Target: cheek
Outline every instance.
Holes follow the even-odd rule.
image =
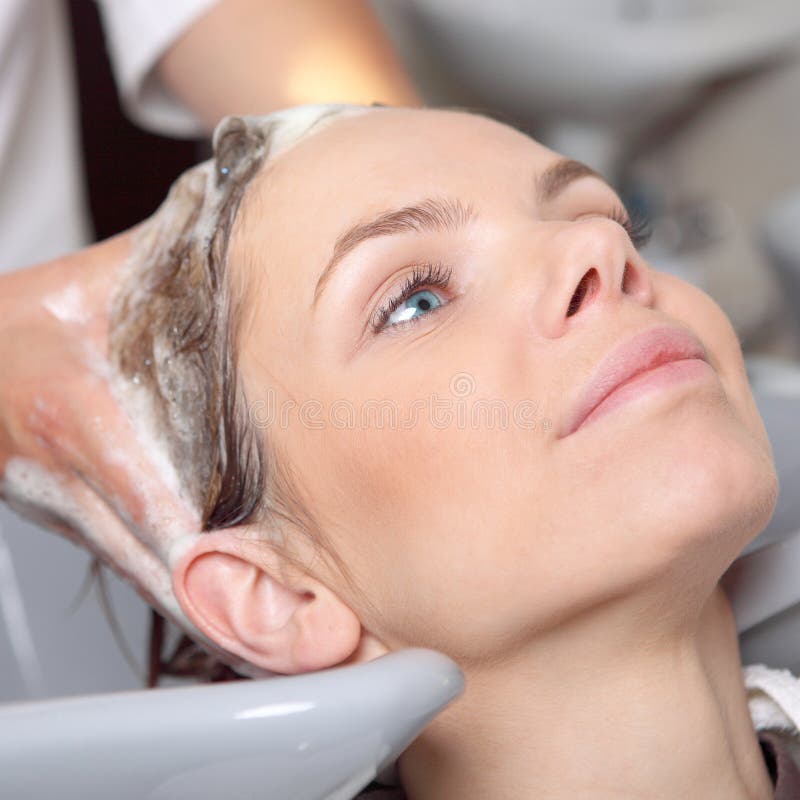
[[[479,490],[492,468],[487,462],[486,447],[453,426],[438,428],[424,420],[407,429],[379,428],[375,427],[331,432],[326,438],[323,457],[317,464],[319,496],[328,511],[328,519],[347,534],[342,546],[370,572],[378,563],[396,568],[403,563],[429,560],[437,553],[451,552],[461,539],[460,527],[464,524],[460,512],[483,494]]]
[[[771,450],[765,429],[750,389],[744,365],[740,343],[728,317],[716,302],[705,292],[673,276],[654,272],[658,308],[672,317],[685,323],[699,336],[707,348],[713,365],[717,371],[728,401],[741,421],[761,444],[764,451],[771,457]]]
[[[510,587],[535,573],[537,525],[531,523],[536,512],[544,525],[551,514],[549,506],[561,503],[547,482],[547,465],[541,444],[534,433],[522,448],[518,432],[459,425],[453,405],[454,417],[448,425],[435,425],[425,416],[406,429],[370,426],[326,431],[317,448],[313,468],[315,508],[355,580],[381,612],[381,620],[361,620],[397,645],[431,646],[452,654],[465,652],[470,641],[477,648],[495,640],[505,625],[519,629],[509,615],[519,603]]]

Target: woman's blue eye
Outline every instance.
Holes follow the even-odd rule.
[[[451,269],[440,264],[427,263],[415,268],[412,274],[408,276],[400,289],[382,306],[377,309],[371,320],[371,327],[376,334],[392,329],[414,324],[427,314],[438,309],[448,302],[440,299],[431,289],[441,290],[447,294],[451,273]]]
[[[429,290],[421,290],[412,294],[393,311],[389,314],[386,321],[386,325],[390,325],[408,321],[408,320],[417,316],[417,312],[423,314],[441,305],[439,298]]]

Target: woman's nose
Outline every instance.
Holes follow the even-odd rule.
[[[622,303],[629,302],[651,307],[653,300],[653,285],[649,268],[636,250],[625,230],[615,221],[603,217],[575,221],[559,223],[546,241],[546,286],[540,297],[541,307],[537,309],[536,318],[545,336],[555,339],[586,313],[600,313],[603,308],[610,312]]]

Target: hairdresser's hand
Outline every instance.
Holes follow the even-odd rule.
[[[107,378],[108,324],[110,302],[120,268],[128,254],[131,239],[128,233],[64,258],[0,277],[0,495],[15,507],[99,555],[122,575],[134,579],[141,594],[153,604],[169,584],[169,573],[164,561],[168,546],[167,531],[196,529],[197,521],[179,497],[164,485],[144,446],[135,438],[130,422],[113,397]]]

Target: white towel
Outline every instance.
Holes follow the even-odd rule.
[[[780,735],[795,763],[800,767],[800,679],[786,669],[774,669],[761,664],[743,666],[744,683],[747,691],[749,711],[756,731],[765,730],[775,731]]]
[[[800,735],[800,679],[787,670],[770,668],[763,664],[755,664],[742,667],[750,713],[756,730],[768,729]]]

